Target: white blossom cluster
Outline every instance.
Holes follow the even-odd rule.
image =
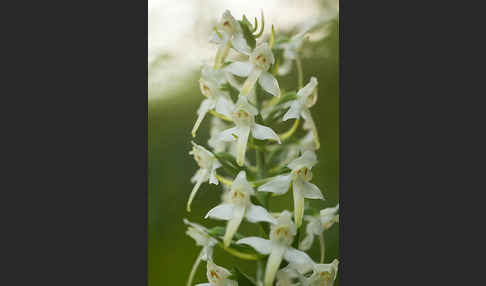
[[[242,20],[237,20],[226,10],[210,38],[210,42],[218,45],[214,65],[202,67],[200,82],[201,93],[205,96],[197,112],[197,119],[192,132],[194,138],[200,125],[206,117],[211,116],[210,138],[208,142],[211,151],[193,142],[191,153],[200,168],[190,180],[195,184],[189,196],[187,207],[188,212],[200,186],[206,182],[223,186],[222,202],[208,211],[204,218],[227,221],[226,226],[209,229],[184,219],[188,226],[187,233],[202,249],[189,275],[188,286],[193,285],[194,275],[201,261],[206,261],[208,282],[199,285],[227,286],[232,285],[282,286],[289,285],[333,285],[338,271],[338,259],[324,265],[324,232],[339,221],[338,205],[318,211],[305,205],[305,199],[325,200],[320,189],[312,181],[312,169],[318,162],[315,152],[320,147],[317,129],[310,110],[317,100],[318,80],[313,76],[304,86],[299,51],[305,40],[305,32],[289,39],[276,39],[273,27],[271,37],[268,42],[257,40],[263,33],[264,19],[251,23],[244,15]],[[214,246],[219,246],[229,254],[242,259],[258,261],[256,276],[245,274],[235,267],[231,271],[216,264],[213,255]],[[298,88],[294,91],[282,91],[276,77],[290,72],[292,60],[296,62],[299,78]],[[283,195],[291,189],[293,198],[293,211],[270,212],[269,203],[272,196]],[[247,236],[237,232],[244,220],[261,226],[261,236]],[[321,253],[320,261],[316,262],[305,252],[311,248],[315,237],[319,238]],[[246,61],[231,60],[230,50]],[[280,62],[284,68],[279,70]]]

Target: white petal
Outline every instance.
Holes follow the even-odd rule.
[[[234,103],[230,100],[221,96],[219,96],[216,103],[215,107],[215,111],[224,115],[228,117],[231,117],[231,111],[234,107]]]
[[[253,68],[252,70],[243,84],[241,91],[240,90],[241,95],[248,95],[251,90],[254,86],[262,72],[262,70],[257,68]]]
[[[237,231],[242,221],[245,214],[246,208],[242,206],[233,206],[232,218],[228,221],[226,228],[226,231],[223,240],[225,248],[229,246],[234,235]]]
[[[232,41],[232,47],[239,52],[244,54],[246,55],[250,55],[251,51],[251,49],[248,45],[242,33],[236,33]]]
[[[237,163],[239,166],[243,166],[245,160],[246,148],[247,146],[250,129],[249,127],[240,127],[242,128],[238,128],[237,135],[238,135],[237,142]]]
[[[218,139],[222,141],[228,142],[232,142],[236,141],[236,137],[233,135],[237,135],[238,133],[238,127],[234,127],[225,130],[218,135]]]
[[[217,53],[215,59],[214,69],[220,69],[229,53],[231,46],[230,42],[227,42],[226,40],[222,40],[224,41],[218,45],[218,48]],[[223,37],[225,37],[225,34],[223,34]]]
[[[310,249],[313,243],[314,239],[314,235],[310,233],[306,232],[306,235],[302,241],[300,241],[299,245],[299,249],[306,251]]]
[[[279,136],[270,128],[266,126],[258,124],[255,124],[252,129],[252,136],[257,139],[263,140],[267,139],[271,139],[277,141],[280,145],[281,143]]]
[[[212,286],[212,284],[210,283],[200,283],[198,284],[194,285],[196,286]]]
[[[226,220],[230,220],[233,216],[233,205],[229,204],[220,204],[212,209],[207,213],[205,217],[206,219],[209,217],[215,219]]]
[[[247,77],[250,73],[253,67],[253,65],[251,63],[247,62],[233,62],[224,68],[224,70],[238,76],[243,77]]]
[[[304,213],[304,197],[302,191],[302,181],[299,179],[293,181],[293,189],[294,211],[294,216],[296,227],[299,228],[301,226]]]
[[[281,263],[283,256],[286,251],[287,248],[285,246],[281,245],[274,244],[272,248],[272,252],[270,254],[269,258],[268,258],[265,272],[264,285],[267,286],[272,286],[275,278],[276,273]]]
[[[306,216],[303,218],[309,220],[309,222],[307,225],[306,230],[309,234],[318,235],[322,233],[324,231],[322,225],[320,221],[317,217],[311,216]]]
[[[211,260],[213,256],[213,247],[217,242],[216,243],[205,246],[204,247],[201,252],[202,256],[201,258],[203,261],[207,261],[209,259]]]
[[[288,166],[289,169],[295,170],[299,169],[303,167],[307,167],[309,168],[317,164],[317,158],[314,152],[309,150],[303,153],[300,157],[291,162]]]
[[[252,223],[261,222],[263,221],[275,224],[277,223],[277,221],[265,208],[256,205],[250,204],[249,208],[247,210],[246,215],[246,219]]]
[[[255,116],[258,114],[258,109],[249,102],[248,97],[247,95],[242,95],[240,94],[236,105],[240,108],[244,109],[252,115]]]
[[[290,247],[290,249],[289,247],[285,253],[284,258],[284,259],[290,263],[291,261],[294,266],[296,266],[298,271],[302,273],[308,272],[315,264],[313,261],[306,253]]]
[[[237,175],[233,182],[232,187],[233,188],[242,188],[246,190],[251,194],[254,194],[254,192],[253,188],[249,183],[247,180],[245,171],[240,171]]]
[[[302,192],[304,197],[310,199],[319,199],[324,200],[324,198],[320,190],[315,184],[308,182],[302,182]]]
[[[241,239],[236,242],[238,244],[245,244],[250,246],[256,250],[258,252],[264,255],[269,255],[272,249],[272,242],[269,240],[258,237],[247,237],[242,239]]]
[[[303,105],[302,104],[300,101],[296,100],[295,100],[291,102],[290,109],[285,113],[283,117],[283,121],[285,121],[289,119],[296,119],[300,117],[302,110]]]
[[[290,186],[291,180],[291,176],[292,175],[289,174],[285,175],[280,175],[275,177],[271,180],[258,188],[258,191],[269,192],[270,192],[278,194],[283,194],[287,192]]]
[[[317,79],[314,77],[312,77],[308,83],[302,88],[297,92],[297,96],[300,97],[306,97],[312,94],[318,83],[317,84]]]
[[[335,214],[339,209],[339,204],[338,204],[334,207],[326,208],[321,210],[320,213],[321,218],[322,216],[331,215]]]
[[[221,165],[220,163],[216,161],[217,162],[213,163],[213,169],[211,171],[209,178],[209,183],[212,184],[218,185],[219,183],[219,182],[216,177],[216,169],[220,167]]]
[[[192,183],[198,182],[197,181],[199,177],[200,175],[201,177],[201,171],[203,170],[199,169],[198,168],[198,172],[197,170],[196,173],[192,176],[190,180],[191,182]]]
[[[202,169],[201,168],[200,173],[197,178],[197,181],[191,192],[187,203],[186,209],[189,213],[191,211],[191,207],[190,209],[193,200],[199,188],[202,183],[208,180],[208,171],[204,169]]]
[[[280,94],[280,90],[277,79],[271,74],[269,72],[263,71],[259,78],[259,83],[263,89],[274,96],[279,96]]]
[[[208,99],[204,99],[206,100],[203,100],[197,112],[198,113],[198,117],[194,126],[192,130],[192,134],[194,138],[196,135],[197,130],[208,111],[214,107],[214,105],[212,101]]]

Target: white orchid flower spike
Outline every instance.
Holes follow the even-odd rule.
[[[228,279],[229,276],[231,276],[231,272],[224,268],[215,264],[212,260],[208,260],[207,263],[207,278],[209,282],[210,283],[202,283],[195,285],[198,286],[237,286],[238,284],[236,281]]]
[[[286,166],[292,171],[287,174],[277,176],[258,188],[259,191],[276,193],[277,194],[283,194],[287,192],[292,182],[294,205],[294,215],[297,227],[298,228],[301,226],[304,212],[304,198],[311,199],[318,199],[325,200],[319,188],[315,185],[309,182],[312,178],[311,168],[318,162],[315,153],[312,151],[305,151],[303,155],[293,161]]]
[[[247,96],[240,96],[232,113],[232,118],[236,126],[228,129],[220,133],[219,139],[226,142],[232,142],[237,141],[237,162],[240,166],[244,165],[246,149],[250,132],[251,130],[252,137],[263,140],[266,139],[276,140],[280,144],[280,138],[271,128],[255,123],[254,117],[258,114],[258,110],[248,102]]]
[[[337,275],[339,261],[335,258],[332,263],[328,264],[316,264],[314,267],[314,271],[312,275],[305,281],[304,286],[333,286]]]
[[[239,23],[232,15],[228,9],[223,14],[221,20],[218,25],[215,31],[211,34],[210,42],[218,45],[218,49],[216,55],[214,68],[219,69],[222,65],[228,55],[230,48],[233,48],[239,52],[248,55],[251,53],[251,49],[248,45],[244,37],[242,29]]]
[[[205,218],[210,218],[224,220],[228,221],[223,241],[225,248],[229,246],[234,235],[237,231],[244,217],[245,218],[252,223],[261,222],[268,222],[273,224],[277,222],[276,219],[271,216],[265,208],[252,204],[249,197],[255,193],[253,189],[247,180],[245,171],[240,171],[233,182],[229,193],[223,203],[215,207],[208,212]]]
[[[190,273],[188,281],[187,286],[191,286],[194,276],[201,261],[207,261],[212,259],[213,251],[213,247],[217,244],[217,240],[209,235],[208,230],[204,227],[198,224],[191,222],[184,218],[184,223],[189,226],[186,232],[187,236],[188,235],[195,240],[196,244],[203,247],[194,264]]]
[[[271,49],[267,43],[263,43],[254,49],[250,56],[249,62],[234,62],[225,67],[224,70],[241,77],[247,77],[246,81],[243,84],[240,94],[247,96],[249,93],[256,83],[258,81],[263,89],[274,96],[280,96],[280,90],[277,79],[272,74],[267,71],[275,61],[275,59],[271,50]]]
[[[316,78],[312,77],[307,85],[306,85],[297,92],[297,99],[295,100],[289,101],[288,106],[289,104],[290,108],[283,116],[283,121],[287,121],[289,119],[296,119],[301,117],[309,124],[312,131],[314,135],[314,141],[316,145],[316,150],[320,148],[320,144],[318,135],[317,128],[311,114],[309,108],[316,104],[317,98],[317,87],[318,83]]]
[[[301,282],[304,278],[293,266],[292,264],[288,264],[285,268],[280,269],[276,274],[276,286],[297,286],[301,285],[302,282]]]
[[[222,166],[221,164],[212,153],[203,147],[191,141],[193,147],[189,154],[193,156],[200,168],[191,179],[191,182],[196,183],[192,190],[187,203],[187,211],[190,212],[191,211],[190,207],[193,200],[198,190],[202,183],[209,181],[210,184],[218,185],[219,183],[216,177],[216,169]]]
[[[331,227],[334,223],[338,222],[339,218],[337,212],[339,208],[339,203],[336,207],[328,208],[321,210],[317,216],[304,216],[304,218],[308,223],[306,229],[306,235],[299,245],[299,249],[306,251],[310,249],[312,245],[314,240],[314,236],[322,236],[323,232]],[[320,238],[323,239],[323,237]]]
[[[296,234],[296,225],[292,222],[290,212],[284,210],[279,217],[277,224],[271,226],[270,241],[259,237],[249,237],[241,239],[236,243],[241,244],[245,244],[251,246],[258,252],[264,255],[270,255],[267,262],[264,279],[264,286],[272,286],[278,269],[283,259],[296,265],[307,267],[314,264],[311,258],[305,253],[291,247],[293,241]]]
[[[195,137],[197,130],[205,116],[211,109],[228,117],[230,117],[234,104],[230,97],[227,93],[220,90],[221,85],[226,82],[226,76],[224,72],[220,70],[215,70],[209,67],[204,67],[202,71],[202,76],[200,80],[200,89],[202,93],[207,99],[203,100],[197,112],[198,116],[195,124],[192,130],[192,136]]]

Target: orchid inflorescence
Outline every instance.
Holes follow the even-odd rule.
[[[274,26],[268,42],[256,40],[263,34],[264,24],[263,12],[260,27],[256,17],[253,25],[244,15],[242,20],[237,20],[226,10],[210,38],[210,42],[218,46],[214,64],[203,67],[199,82],[201,91],[205,97],[197,112],[197,119],[192,132],[194,138],[206,115],[212,115],[209,144],[211,151],[193,141],[191,153],[200,168],[190,180],[195,184],[189,196],[187,207],[188,212],[200,186],[206,182],[217,185],[221,184],[223,189],[222,202],[208,211],[205,218],[227,221],[226,226],[209,229],[185,219],[188,228],[186,233],[202,248],[190,273],[187,286],[193,285],[193,278],[201,261],[206,261],[208,283],[198,284],[219,286],[238,285],[255,285],[262,286],[281,285],[333,285],[338,271],[338,259],[324,265],[324,238],[323,233],[339,220],[338,205],[318,211],[311,208],[305,203],[306,198],[324,200],[320,188],[311,182],[313,177],[312,169],[318,162],[315,152],[320,146],[318,133],[310,109],[316,102],[318,82],[314,76],[304,85],[299,52],[305,40],[306,30],[290,38],[276,38]],[[235,268],[231,271],[215,264],[212,249],[218,245],[228,253],[241,259],[257,261],[257,272],[254,278]],[[269,212],[270,197],[284,194],[292,189],[293,211]],[[293,60],[298,72],[298,87],[296,91],[284,91],[280,89],[276,76],[286,75],[291,69]],[[261,236],[243,236],[238,230],[243,221],[260,225]],[[319,237],[321,252],[320,262],[316,262],[305,252],[311,248],[315,237]],[[286,131],[279,134],[275,130],[283,128],[288,120],[294,120]],[[247,61],[230,60],[232,52]],[[283,69],[278,68],[283,62]],[[302,223],[306,223],[305,231]]]

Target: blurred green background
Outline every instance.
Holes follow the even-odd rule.
[[[214,185],[203,184],[192,205],[192,213],[187,213],[185,209],[187,199],[193,186],[189,180],[197,169],[197,164],[188,153],[191,148],[191,140],[206,146],[209,131],[209,115],[203,122],[195,139],[189,134],[196,119],[196,111],[203,98],[199,90],[199,71],[194,71],[187,77],[183,88],[160,97],[149,97],[148,144],[148,227],[149,231],[148,238],[148,270],[149,286],[185,285],[191,267],[200,250],[192,239],[185,234],[186,227],[183,223],[183,218],[209,226],[225,225],[225,222],[202,219],[209,209],[219,204],[222,188]],[[317,103],[311,110],[319,130],[321,148],[317,152],[319,163],[313,169],[313,182],[323,191],[326,201],[309,200],[312,206],[319,208],[334,206],[338,203],[339,137],[338,130],[339,43],[338,24],[335,20],[328,28],[329,35],[320,41],[305,44],[303,63],[305,83],[313,76],[317,77],[319,84],[319,97]],[[326,263],[339,256],[339,226],[335,225],[325,233],[326,247]],[[254,277],[254,263],[234,258],[217,248],[215,252],[215,262],[229,269],[235,262]],[[291,191],[287,194],[272,200],[271,211],[292,210]],[[296,87],[297,77],[295,71],[287,76],[279,78],[280,87],[288,90]],[[205,263],[201,263],[195,278],[195,284],[207,282],[205,274]],[[319,246],[317,240],[309,253],[315,260],[319,260]],[[252,231],[252,225],[244,221],[241,232]]]

